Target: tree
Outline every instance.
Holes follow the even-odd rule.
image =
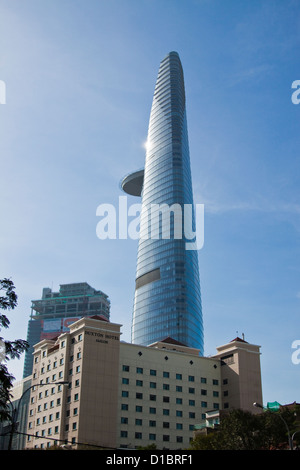
[[[225,415],[221,423],[223,445],[226,449],[233,450],[253,450],[259,447],[258,431],[259,431],[256,415],[239,409],[236,409],[231,411],[229,415]]]
[[[190,446],[190,450],[222,450],[221,443],[222,438],[219,433],[218,431],[213,431],[207,434],[199,434],[191,441]]]
[[[253,414],[249,412],[237,409],[235,409],[222,416],[220,424],[217,430],[212,432],[207,435],[200,434],[191,442],[191,450],[268,450],[273,449],[288,448],[287,425],[290,430],[295,430],[295,419],[294,412],[286,409],[276,412],[270,411],[266,411],[259,414]]]
[[[10,413],[9,404],[12,397],[10,390],[12,388],[15,377],[8,372],[7,362],[11,359],[20,358],[21,354],[28,349],[29,345],[25,340],[18,339],[14,341],[9,341],[0,336],[0,421],[2,421],[10,418]],[[0,290],[5,292],[4,296],[0,296],[0,309],[6,311],[13,310],[17,305],[17,296],[15,292],[15,287],[13,283],[10,279],[5,278],[0,281]],[[8,328],[10,324],[8,317],[0,312],[0,331],[4,328]]]

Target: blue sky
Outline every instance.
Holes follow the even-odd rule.
[[[260,345],[264,402],[277,400],[282,404],[300,400],[300,365],[292,362],[292,342],[300,339],[300,219],[299,182],[300,106],[292,103],[292,81],[300,79],[299,61],[300,43],[300,6],[298,1],[173,0],[0,0],[0,78],[6,85],[6,104],[0,104],[1,205],[2,211],[0,237],[1,278],[10,277],[15,283],[19,300],[18,307],[10,314],[11,328],[3,334],[10,339],[26,337],[32,299],[40,298],[44,286],[58,290],[60,284],[84,281],[108,294],[111,300],[111,321],[122,324],[122,340],[129,341],[134,290],[137,242],[133,240],[99,240],[96,235],[96,208],[103,203],[118,204],[121,176],[144,166],[144,148],[154,87],[160,61],[173,49],[179,53],[184,68],[191,163],[195,203],[205,204],[205,241],[199,257],[205,337],[205,355],[214,355],[216,347],[244,334],[247,341]],[[22,376],[23,360],[9,363],[11,371],[19,380]]]

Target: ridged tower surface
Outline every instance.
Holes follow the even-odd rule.
[[[174,204],[180,204],[183,215],[184,205],[193,205],[193,200],[185,100],[185,94],[183,70],[179,56],[176,52],[171,52],[161,61],[155,88],[149,123],[142,194],[142,212],[137,261],[136,284],[132,325],[132,343],[146,345],[170,337],[190,347],[200,348],[200,354],[203,354],[203,337],[202,314],[198,259],[197,250],[187,250],[185,238],[176,238],[174,234],[174,221],[171,217],[171,227],[170,238],[164,238],[160,229],[159,238],[154,238],[153,233],[149,237],[149,220],[145,215],[149,215],[151,207],[155,204],[166,204],[170,207]]]

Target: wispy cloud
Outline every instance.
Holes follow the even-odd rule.
[[[257,65],[249,68],[245,68],[233,74],[229,79],[228,86],[234,86],[241,83],[253,81],[251,82],[257,83],[263,80],[273,72],[274,66],[266,63],[266,64]]]
[[[195,202],[204,204],[206,213],[218,214],[236,211],[251,212],[260,212],[293,215],[300,215],[300,203],[295,203],[289,202],[268,200],[263,198],[258,195],[251,200],[233,200],[221,201],[217,199],[210,198],[202,194],[196,193]]]

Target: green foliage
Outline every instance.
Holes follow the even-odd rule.
[[[287,426],[291,432],[294,430],[296,425],[295,420],[294,410],[282,409],[277,412],[266,411],[259,414],[255,414],[237,409],[230,412],[222,417],[218,430],[212,432],[207,435],[200,434],[195,437],[191,444],[191,450],[265,450],[285,448],[288,446],[288,439]]]
[[[141,446],[137,447],[137,450],[154,450],[156,449],[156,445],[153,443],[151,444],[150,444],[146,446]]]
[[[8,405],[11,398],[10,390],[13,385],[14,376],[10,374],[6,363],[11,359],[19,358],[22,353],[30,347],[25,340],[18,339],[14,341],[7,341],[0,335],[0,344],[1,348],[0,355],[0,421],[9,419],[10,413]],[[0,281],[0,291],[4,291],[4,295],[0,296],[0,309],[7,311],[14,309],[17,305],[17,296],[15,292],[15,286],[11,280],[6,278]],[[6,314],[2,313],[0,315],[0,331],[4,328],[8,329],[10,322]]]
[[[204,434],[200,434],[194,438],[190,444],[190,450],[221,450],[221,437],[218,432],[217,430],[206,435]]]

